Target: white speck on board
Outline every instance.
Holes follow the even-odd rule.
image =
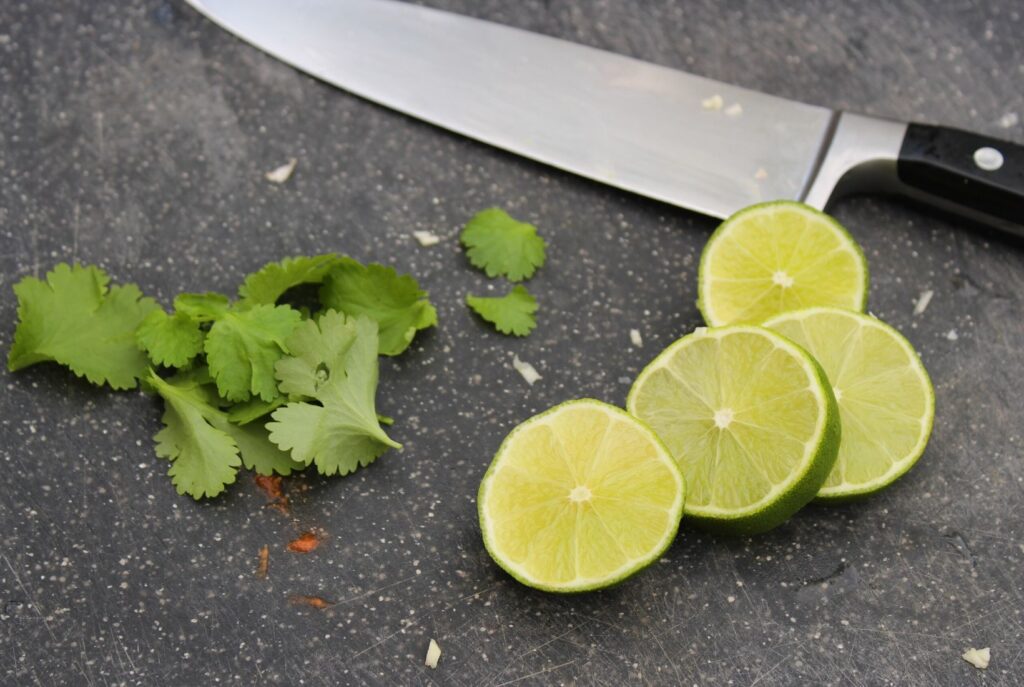
[[[1008,112],[1001,117],[998,124],[1003,128],[1011,128],[1015,126],[1020,122],[1017,112]]]
[[[962,655],[963,659],[977,668],[983,670],[987,668],[990,662],[991,657],[990,648],[987,647],[982,649],[976,649],[972,648],[965,651]]]
[[[526,382],[531,386],[542,377],[530,363],[521,361],[518,355],[514,355],[512,364],[516,371],[519,372]]]
[[[701,101],[701,104],[704,109],[713,110],[720,110],[724,105],[724,100],[720,95],[716,94]]]
[[[432,669],[436,668],[442,652],[438,644],[434,639],[430,639],[428,648],[425,659],[425,665]]]
[[[932,290],[923,290],[921,293],[915,305],[913,312],[914,315],[919,315],[923,313],[929,305],[934,293]]]
[[[434,246],[440,242],[441,238],[432,232],[428,231],[417,230],[412,232],[415,239],[419,242],[421,246],[426,247]]]
[[[951,341],[957,341],[959,337],[955,329],[951,329],[946,333],[945,338]]]
[[[298,160],[292,157],[288,162],[266,173],[265,178],[272,183],[283,184],[291,177],[295,170]]]
[[[629,335],[632,345],[640,349],[643,345],[643,342],[641,332],[637,329],[630,329]]]
[[[724,112],[727,116],[735,118],[740,116],[743,112],[742,106],[738,103],[734,103],[725,109]]]

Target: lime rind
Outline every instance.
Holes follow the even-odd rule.
[[[733,228],[757,214],[780,209],[787,209],[805,214],[820,222],[833,230],[840,243],[855,257],[854,262],[862,276],[859,293],[855,294],[849,307],[861,312],[866,311],[868,298],[870,278],[867,260],[862,249],[846,229],[834,218],[808,205],[794,201],[781,200],[761,203],[741,209],[722,222],[710,236],[703,249],[698,269],[698,293],[697,306],[708,326],[715,327],[741,323],[728,321],[724,318],[717,317],[709,295],[711,276],[710,264],[720,240],[729,234]],[[751,322],[747,324],[761,324],[761,322]]]
[[[888,335],[906,355],[907,361],[922,383],[925,405],[920,432],[916,443],[901,459],[894,460],[890,469],[873,480],[862,483],[845,483],[833,486],[823,486],[817,495],[816,500],[823,503],[839,503],[858,500],[887,488],[910,470],[918,461],[926,449],[934,425],[935,401],[934,389],[929,375],[913,345],[895,328],[873,316],[837,308],[815,307],[781,314],[765,322],[765,327],[771,328],[787,321],[798,321],[821,315],[835,315],[853,318],[862,326],[874,327]]]
[[[660,558],[676,538],[684,510],[685,494],[685,480],[677,463],[668,449],[657,435],[646,423],[616,407],[595,399],[576,399],[559,404],[526,420],[511,431],[503,441],[481,481],[477,496],[478,514],[484,545],[490,556],[505,572],[524,585],[547,592],[573,594],[599,590],[614,586],[628,579]],[[560,413],[569,409],[587,405],[630,423],[643,434],[657,448],[657,452],[676,481],[678,494],[669,513],[670,526],[655,546],[644,556],[630,561],[600,578],[578,578],[567,584],[550,584],[533,576],[519,565],[505,557],[495,544],[493,534],[489,529],[490,521],[485,508],[488,490],[507,450],[515,441],[519,434],[539,423],[553,419]]]
[[[653,372],[662,368],[682,349],[705,337],[719,338],[738,333],[753,333],[767,338],[777,347],[786,351],[799,361],[808,375],[808,383],[822,409],[797,468],[791,471],[785,480],[774,485],[771,491],[758,501],[744,508],[728,509],[688,504],[684,507],[685,516],[710,531],[736,535],[750,535],[767,531],[781,524],[814,498],[831,470],[836,458],[841,437],[840,415],[836,400],[824,371],[815,359],[802,348],[785,337],[758,326],[735,325],[726,327],[701,329],[672,343],[641,371],[627,397],[627,411],[643,420],[636,404],[645,382]]]

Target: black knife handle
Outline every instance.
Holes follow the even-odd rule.
[[[909,124],[903,140],[897,163],[897,175],[903,183],[920,191],[968,209],[1015,224],[1024,225],[1024,146],[953,128],[920,124]]]

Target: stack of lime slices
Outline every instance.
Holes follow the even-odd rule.
[[[699,268],[699,307],[710,329],[701,328],[668,346],[639,374],[627,398],[628,414],[597,401],[575,401],[558,406],[521,424],[503,443],[481,485],[478,504],[485,545],[498,564],[526,585],[552,591],[583,591],[615,584],[658,558],[675,536],[682,514],[710,530],[733,534],[754,534],[776,527],[813,499],[827,502],[858,498],[884,488],[910,469],[923,453],[933,425],[934,396],[928,375],[912,346],[893,328],[864,312],[869,276],[863,251],[834,219],[801,203],[777,202],[752,206],[728,218],[707,242]]]

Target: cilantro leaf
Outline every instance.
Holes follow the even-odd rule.
[[[169,315],[160,308],[149,313],[139,326],[135,333],[136,342],[142,350],[146,351],[153,362],[159,365],[182,368],[189,364],[193,358],[202,352],[204,336],[197,322],[188,315],[180,312]]]
[[[503,275],[513,282],[531,278],[537,269],[544,265],[546,245],[544,239],[537,235],[536,227],[516,220],[497,207],[482,211],[469,220],[461,234],[460,240],[467,249],[467,257],[474,266],[485,271],[488,277]]]
[[[216,407],[216,396],[193,375],[187,373],[165,380],[151,371],[146,381],[165,401],[165,411],[162,419],[165,426],[154,437],[156,444],[155,451],[158,456],[173,461],[168,473],[179,494],[188,494],[197,499],[219,495],[227,485],[234,482],[240,462],[238,444],[223,428],[227,423],[225,414]]]
[[[469,295],[465,299],[470,308],[485,320],[493,324],[498,331],[506,335],[527,336],[536,326],[536,320],[534,315],[538,308],[536,299],[521,285],[515,285],[511,292],[501,297],[480,297]]]
[[[244,301],[255,304],[275,304],[284,293],[295,286],[322,282],[329,271],[339,264],[341,257],[333,252],[315,256],[301,256],[285,258],[279,262],[266,264],[258,271],[247,276],[239,290],[239,295]]]
[[[270,433],[270,440],[283,450],[289,451],[293,460],[304,464],[315,463],[319,472],[326,475],[351,473],[361,466],[365,467],[390,447],[401,448],[381,429],[375,407],[375,395],[378,378],[377,323],[365,316],[351,317],[329,309],[318,321],[304,321],[287,343],[293,355],[281,360],[276,369],[283,389],[301,390],[322,405],[307,402],[292,402],[276,410],[266,427]]]
[[[275,367],[275,373],[279,381],[279,390],[285,394],[308,398],[317,398],[320,388],[330,381],[331,366],[340,365],[343,373],[344,357],[355,341],[354,322],[352,318],[347,318],[330,309],[315,324],[305,323],[299,327],[288,341],[290,355],[281,359]]]
[[[184,314],[199,322],[209,322],[226,315],[230,307],[230,302],[227,297],[218,293],[208,292],[206,293],[183,293],[174,298],[174,307],[176,312]]]
[[[267,475],[278,474],[287,476],[294,470],[300,470],[306,466],[292,460],[287,452],[281,450],[270,441],[268,431],[260,424],[255,423],[242,426],[229,422],[225,422],[217,426],[232,437],[239,449],[242,461],[245,467],[254,471],[261,475]]]
[[[277,396],[274,400],[267,402],[259,398],[255,398],[234,405],[227,410],[228,418],[230,422],[239,425],[246,425],[267,415],[288,401],[289,399],[284,396]]]
[[[302,467],[269,441],[266,429],[258,425],[242,427],[228,421],[227,415],[217,407],[218,397],[205,368],[198,368],[164,380],[151,370],[145,380],[149,388],[161,396],[165,403],[164,428],[155,435],[157,456],[173,461],[168,473],[179,494],[188,494],[197,499],[216,496],[235,480],[238,468],[242,465],[263,475],[278,474],[286,475]]]
[[[320,290],[320,299],[323,306],[352,316],[365,315],[376,321],[379,328],[379,352],[384,355],[394,356],[403,352],[410,344],[417,330],[437,325],[437,312],[412,275],[398,275],[393,268],[374,263],[365,266],[350,258],[342,258],[339,265],[327,276]]]
[[[68,367],[77,375],[97,385],[108,384],[114,389],[136,388],[137,379],[145,374],[149,363],[136,344],[134,334],[141,321],[158,306],[153,299],[143,297],[137,286],[130,284],[108,288],[109,276],[98,267],[60,263],[46,275],[45,281],[27,276],[13,286],[18,302],[19,321],[8,357],[8,367],[12,372],[43,361],[54,361]]]
[[[274,365],[287,350],[285,342],[302,319],[299,312],[287,306],[256,305],[250,308],[234,307],[225,311],[216,318],[206,337],[205,346],[210,372],[214,378],[220,395],[229,401],[244,401],[255,395],[269,403],[279,394],[274,375]]]

